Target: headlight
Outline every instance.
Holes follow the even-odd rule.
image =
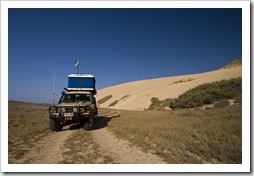
[[[91,108],[90,106],[84,106],[86,107],[81,107],[80,110],[80,112],[88,112],[92,109]]]
[[[57,113],[60,113],[60,107],[57,107],[56,110]]]
[[[73,110],[74,113],[77,113],[78,111],[77,107],[74,107]]]
[[[56,107],[55,106],[51,106],[50,108],[49,106],[49,113],[52,114],[55,112],[56,112]]]
[[[80,112],[85,112],[85,108],[83,106],[81,109],[80,107]]]
[[[63,112],[65,112],[65,108],[63,106],[61,109],[61,112],[65,113]]]

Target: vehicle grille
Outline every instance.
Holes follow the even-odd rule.
[[[67,113],[69,113],[73,112],[73,107],[68,108],[67,106],[65,109],[66,114]]]

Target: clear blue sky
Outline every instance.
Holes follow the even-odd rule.
[[[78,72],[74,65],[76,60],[80,60],[80,73],[89,73],[95,75],[97,81],[96,85],[97,90],[107,87],[127,82],[146,79],[198,73],[219,69],[231,61],[242,58],[242,9],[236,9],[159,9],[35,9],[9,9],[8,16],[8,43],[8,99],[20,101],[40,103],[52,103],[53,78],[54,66],[56,70],[56,102],[59,98],[63,87],[67,87],[67,75]]]

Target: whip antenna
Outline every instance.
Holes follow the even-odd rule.
[[[53,103],[55,106],[55,76],[56,68],[54,68],[54,75],[53,88]]]

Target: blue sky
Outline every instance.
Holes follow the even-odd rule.
[[[205,72],[218,69],[231,61],[242,58],[242,9],[231,9],[207,9],[203,8],[197,9],[108,9],[43,9],[35,8],[28,9],[16,8],[8,10],[8,99],[20,101],[40,103],[52,103],[53,78],[54,66],[56,70],[56,99],[59,99],[63,87],[67,87],[67,75],[78,72],[74,65],[76,60],[80,60],[80,73],[90,73],[95,75],[97,81],[96,86],[97,90],[107,87],[127,82],[148,79]]]

